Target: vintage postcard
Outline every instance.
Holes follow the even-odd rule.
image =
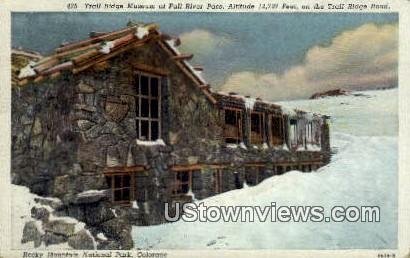
[[[42,1],[38,2],[8,1],[1,3],[1,63],[2,177],[0,253],[1,258],[132,257],[372,257],[383,258],[410,257],[410,240],[408,147],[410,143],[408,112],[409,94],[408,83],[410,37],[409,28],[410,1],[260,1],[253,2],[205,1]]]

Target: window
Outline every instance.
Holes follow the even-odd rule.
[[[283,131],[283,117],[281,116],[270,116],[271,120],[270,127],[271,125],[270,136],[270,141],[271,145],[282,145],[283,143],[284,136]]]
[[[213,184],[215,193],[219,193],[223,192],[223,187],[222,189],[223,181],[223,176],[222,178],[223,169],[215,169],[213,172],[213,178],[212,176],[213,182]]]
[[[185,170],[183,171],[174,171],[174,182],[172,188],[172,195],[177,196],[184,195],[188,193],[192,188],[192,175],[194,172],[198,172],[198,170]]]
[[[225,109],[225,119],[224,134],[225,142],[228,143],[233,143],[238,144],[243,141],[242,140],[243,135],[242,132],[242,111],[238,109]]]
[[[284,172],[284,167],[282,166],[277,166],[276,169],[276,174],[278,175],[282,175]]]
[[[252,112],[251,115],[251,132],[250,143],[253,144],[261,144],[263,143],[264,127],[264,117],[263,113],[256,112]]]
[[[132,199],[132,193],[133,183],[131,179],[131,176],[128,172],[127,174],[123,173],[125,174],[118,174],[114,175],[106,176],[107,183],[109,187],[111,190],[111,198],[113,202],[118,203],[129,203]]]
[[[135,78],[135,85],[134,83],[136,94],[135,101],[136,123],[136,129],[138,138],[142,140],[148,140],[152,141],[160,138],[161,128],[160,118],[161,112],[161,93],[160,77],[145,74],[141,73],[138,73]]]
[[[297,145],[298,134],[297,133],[297,120],[295,119],[290,119],[289,123],[290,125],[289,132],[289,136],[290,146],[292,147],[296,147]]]
[[[136,189],[137,181],[143,180],[146,176],[137,177],[137,172],[144,171],[146,170],[142,167],[112,167],[106,168],[105,175],[106,181],[108,186],[111,191],[110,197],[112,202],[119,204],[130,204],[131,201],[136,200],[144,199],[145,197],[140,193],[145,193],[144,189]]]

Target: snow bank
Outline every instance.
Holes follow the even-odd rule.
[[[340,149],[333,162],[327,166],[319,169],[317,173],[303,173],[295,171],[267,179],[257,186],[227,192],[204,200],[206,206],[230,205],[239,206],[250,205],[269,206],[273,201],[279,205],[321,205],[327,210],[336,205],[351,206],[369,205],[381,207],[381,213],[382,221],[378,223],[339,223],[333,222],[307,223],[287,222],[289,223],[267,222],[242,223],[238,222],[186,222],[180,221],[175,223],[146,227],[133,227],[133,237],[137,248],[147,248],[151,247],[163,249],[195,249],[214,248],[219,245],[206,245],[211,241],[216,241],[227,248],[240,249],[270,248],[275,249],[288,249],[385,248],[395,248],[397,243],[397,212],[396,191],[391,189],[397,189],[397,139],[393,137],[357,137],[340,134],[336,134],[335,143]],[[183,237],[184,241],[174,241]],[[218,240],[222,235],[224,240]]]
[[[391,89],[387,90],[355,92],[348,96],[343,96],[331,97],[313,100],[300,100],[284,102],[277,102],[284,109],[290,110],[295,108],[316,113],[327,115],[331,116],[331,126],[330,133],[338,132],[362,136],[376,136],[385,135],[394,136],[398,134],[398,89]],[[355,96],[352,94],[361,94],[366,96]]]
[[[252,223],[230,222],[180,222],[145,227],[139,226],[133,227],[133,236],[136,248],[173,249],[213,249],[217,248],[238,249],[352,249],[360,248],[373,249],[395,249],[397,245],[397,147],[397,90],[367,92],[372,98],[354,97],[349,96],[281,103],[293,107],[331,115],[334,120],[331,126],[331,145],[339,151],[332,158],[332,162],[313,173],[304,173],[292,171],[280,176],[268,178],[258,185],[228,192],[203,200],[206,206],[216,205],[227,205],[240,206],[249,205],[270,206],[273,201],[278,205],[321,205],[328,212],[332,206],[380,206],[381,221],[377,223],[310,222],[306,223],[294,222],[256,222]],[[342,102],[349,103],[347,108]]]

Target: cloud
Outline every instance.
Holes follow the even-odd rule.
[[[180,47],[181,51],[188,53],[193,53],[198,57],[202,57],[210,54],[217,49],[229,43],[230,41],[229,37],[217,35],[209,31],[201,29],[195,29],[195,30],[181,34],[179,37],[182,43]]]
[[[317,92],[340,88],[351,90],[358,90],[397,86],[398,78],[398,24],[377,25],[373,24],[365,24],[357,28],[342,33],[333,38],[329,46],[315,46],[307,51],[303,63],[290,68],[282,74],[268,73],[258,73],[247,71],[232,74],[220,88],[227,92],[232,91],[247,95],[259,96],[265,99],[276,100],[306,98]]]

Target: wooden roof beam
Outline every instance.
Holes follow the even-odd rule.
[[[180,54],[182,55],[173,56],[172,59],[177,61],[181,61],[186,60],[188,61],[192,59],[193,58],[193,54]]]

